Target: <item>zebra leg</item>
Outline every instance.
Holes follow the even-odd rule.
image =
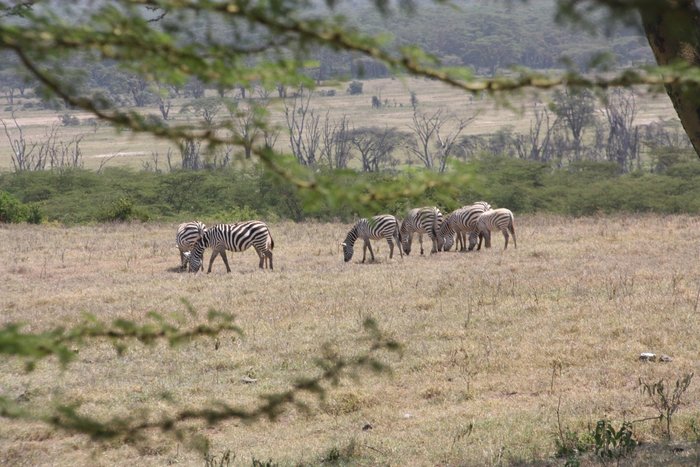
[[[180,269],[182,270],[186,269],[187,265],[187,259],[182,250],[180,250],[181,264],[181,265]]]
[[[207,272],[207,274],[211,273],[212,267],[212,265],[216,257],[218,256],[219,252],[220,251],[214,250],[213,249],[209,264]]]
[[[513,224],[510,224],[509,229],[512,235],[513,239],[514,247],[517,248],[517,245],[515,232]]]
[[[272,270],[273,270],[273,254],[271,250],[266,251],[266,253],[269,262],[269,269]]]
[[[393,243],[391,237],[387,237],[386,239],[390,249],[390,259],[394,258],[393,257],[393,252],[394,248]]]
[[[371,257],[371,261],[373,262],[375,261],[375,257],[372,249],[371,244],[369,239],[367,239],[366,244],[367,248],[369,249]]]
[[[368,241],[364,241],[363,244],[363,254],[362,263],[364,263],[366,258],[366,252],[368,245]]]
[[[419,233],[420,252],[421,255],[424,255],[423,240],[423,234],[421,233]]]
[[[471,232],[469,236],[469,244],[468,251],[473,251],[476,245],[477,245],[477,240],[480,243],[481,236],[474,232]],[[479,250],[480,248],[480,244],[479,245]]]
[[[504,250],[506,250],[508,245],[509,237],[507,230],[508,229],[504,229],[502,232],[505,240],[505,245]]]
[[[437,237],[431,234],[429,234],[429,238],[431,239],[432,246],[431,250],[431,254],[439,252],[438,251],[438,242]]]
[[[221,255],[221,256],[225,264],[227,270],[227,274],[231,272],[227,258],[226,252],[222,250]]]

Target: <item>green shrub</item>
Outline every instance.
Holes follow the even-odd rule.
[[[129,197],[120,197],[111,203],[100,216],[100,221],[115,222],[123,222],[133,220],[148,221],[150,216],[144,211],[135,207],[134,203]]]
[[[43,215],[38,204],[31,204],[27,206],[27,214],[26,221],[31,224],[41,224],[43,220]]]
[[[11,194],[0,190],[0,223],[19,223],[27,220],[28,212],[28,208],[15,197]]]

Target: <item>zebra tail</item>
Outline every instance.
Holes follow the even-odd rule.
[[[268,233],[269,243],[267,247],[268,250],[272,250],[274,247],[274,241],[271,235],[271,234]]]
[[[511,221],[509,224],[508,229],[512,235],[513,237],[513,241],[515,248],[517,248],[516,233],[515,235],[514,221],[512,218]]]

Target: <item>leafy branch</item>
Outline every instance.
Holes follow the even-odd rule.
[[[274,421],[290,406],[307,412],[308,407],[302,396],[307,393],[323,401],[328,387],[337,386],[345,378],[357,379],[361,371],[369,371],[375,373],[387,373],[391,369],[377,356],[383,352],[401,353],[401,345],[381,332],[373,320],[369,319],[364,322],[367,346],[364,352],[351,356],[340,355],[329,346],[324,346],[323,355],[314,362],[320,371],[316,376],[300,378],[285,391],[263,395],[259,404],[251,409],[235,406],[225,402],[218,402],[210,406],[177,410],[172,413],[156,417],[147,413],[101,420],[82,413],[78,404],[58,405],[46,413],[40,414],[27,410],[5,397],[0,397],[0,417],[42,422],[62,431],[85,434],[95,441],[119,440],[123,442],[136,444],[144,440],[147,433],[154,430],[188,441],[191,446],[204,452],[208,451],[208,441],[194,432],[192,422],[198,422],[211,426],[234,419],[252,422],[265,418]],[[81,336],[106,336],[120,341],[127,337],[135,337],[148,343],[167,334],[171,343],[187,339],[194,335],[209,334],[210,328],[201,326],[189,332],[170,333],[167,329],[143,331],[137,326],[118,326],[116,331],[85,331],[84,327],[77,327],[75,334]]]
[[[233,323],[234,316],[210,309],[206,322],[189,329],[181,329],[177,323],[168,321],[162,314],[150,311],[147,315],[151,322],[140,324],[126,319],[116,319],[109,323],[102,322],[90,314],[85,315],[81,324],[69,329],[59,327],[48,331],[32,333],[22,331],[23,324],[11,323],[0,329],[0,353],[12,357],[26,358],[25,371],[33,371],[38,361],[50,356],[56,356],[64,369],[77,355],[76,347],[84,344],[87,339],[110,339],[120,355],[125,349],[125,341],[132,339],[147,345],[163,340],[174,346],[199,337],[214,337],[225,331],[232,331],[242,336],[242,330]],[[191,305],[183,300],[189,315],[195,319],[198,315]]]

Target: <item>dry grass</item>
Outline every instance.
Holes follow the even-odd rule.
[[[210,308],[235,313],[245,337],[224,336],[217,351],[210,340],[200,340],[178,348],[132,346],[122,358],[106,343],[93,342],[80,349],[79,358],[62,373],[52,361],[41,362],[35,372],[26,375],[19,360],[0,362],[0,392],[30,407],[61,401],[79,402],[92,415],[135,413],[148,407],[156,414],[173,407],[162,395],[167,394],[179,406],[196,407],[218,399],[241,405],[254,404],[261,395],[286,389],[297,377],[317,374],[313,362],[326,341],[345,354],[362,348],[361,324],[365,317],[375,317],[380,327],[405,345],[403,357],[386,356],[393,376],[365,375],[330,391],[325,404],[312,403],[309,415],[291,410],[276,423],[264,422],[248,425],[234,421],[199,431],[212,440],[214,454],[230,448],[239,463],[268,459],[285,464],[318,463],[330,453],[356,464],[430,465],[443,464],[491,465],[500,463],[553,461],[559,397],[561,422],[581,434],[599,419],[628,420],[657,415],[637,388],[639,377],[652,382],[664,377],[673,381],[696,368],[700,346],[698,246],[700,242],[700,219],[686,216],[618,216],[577,219],[541,215],[515,218],[519,248],[503,251],[500,233],[490,251],[388,259],[388,246],[380,242],[377,264],[343,263],[338,246],[349,226],[337,224],[271,224],[275,245],[275,272],[259,272],[255,253],[230,254],[233,273],[226,275],[219,259],[211,275],[175,273],[180,258],[173,244],[176,225],[99,225],[91,227],[0,226],[1,324],[22,321],[33,331],[77,322],[85,311],[103,318],[143,319],[148,311],[182,311],[182,296],[202,312]],[[49,428],[4,421],[0,425],[0,465],[160,465],[171,462],[201,464],[199,456],[154,433],[148,448],[91,444],[85,437],[53,432]],[[689,423],[700,415],[700,385],[694,380],[673,424],[676,439],[693,439]],[[654,421],[636,424],[637,435],[645,442],[662,439],[661,425]],[[637,356],[644,350],[673,356],[673,363],[639,363]],[[240,382],[246,374],[259,380],[254,385]]]
[[[343,83],[336,88],[337,95],[333,97],[321,97],[317,95],[312,98],[311,108],[323,116],[327,113],[335,121],[345,115],[354,127],[391,127],[410,132],[409,126],[412,118],[412,109],[410,105],[410,92],[416,92],[421,111],[429,114],[440,109],[446,114],[462,118],[478,115],[466,129],[463,134],[491,134],[507,126],[512,126],[518,133],[528,134],[532,117],[532,106],[534,102],[550,102],[547,93],[530,91],[512,95],[508,100],[508,106],[504,106],[488,97],[474,97],[435,81],[414,78],[394,79],[363,80],[363,94],[353,96],[346,94],[347,83]],[[170,147],[174,152],[174,162],[179,163],[179,156],[175,147],[166,141],[126,131],[118,133],[106,126],[81,125],[77,127],[61,127],[59,139],[66,141],[77,135],[86,135],[82,143],[84,166],[94,170],[102,165],[141,168],[144,162],[153,165],[153,154],[158,154],[160,167],[166,168],[165,155]],[[634,124],[643,124],[658,120],[678,119],[668,97],[663,94],[650,94],[640,91],[638,102],[639,110]],[[47,128],[58,121],[63,112],[30,110],[16,112],[16,118],[24,130],[27,141],[41,141],[45,139]],[[282,101],[275,100],[271,108],[271,121],[282,130],[278,143],[278,150],[289,151]],[[10,149],[4,133],[0,133],[0,169],[11,169]],[[175,101],[170,115],[178,124],[187,121],[188,114],[179,114],[179,110],[187,101]],[[388,106],[378,109],[371,109],[371,97],[375,95],[388,102]],[[0,110],[0,117],[12,128],[10,112]],[[157,108],[136,110],[159,115]],[[81,119],[91,118],[89,114],[76,114]],[[106,161],[106,156],[120,154]]]

